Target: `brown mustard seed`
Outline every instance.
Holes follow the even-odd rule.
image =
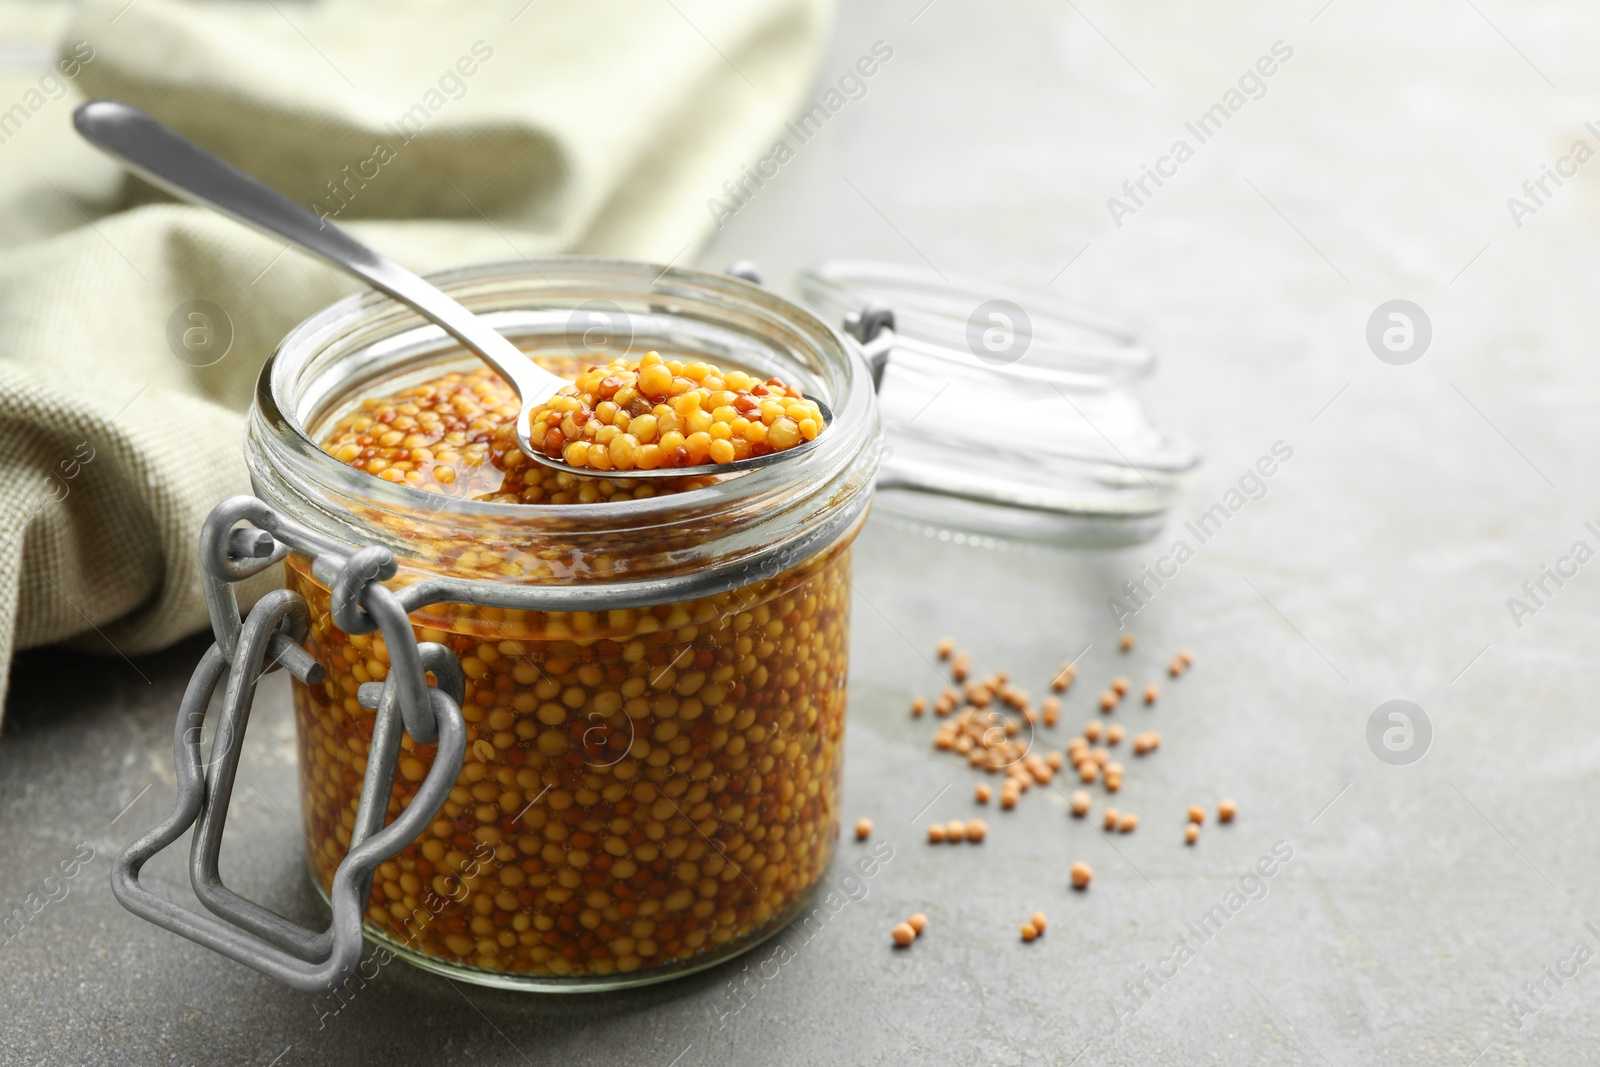
[[[942,660],[948,660],[954,652],[956,647],[956,643],[954,639],[950,637],[945,637],[938,642],[937,649],[938,656]]]
[[[914,913],[906,919],[906,924],[910,926],[917,935],[924,931],[928,923],[928,917],[923,913]]]
[[[1199,824],[1191,823],[1186,826],[1184,835],[1186,844],[1191,845],[1196,843],[1200,835],[1201,829]]]
[[[1126,695],[1130,687],[1130,682],[1126,677],[1118,676],[1113,679],[1111,686],[1111,690],[1119,698]]]
[[[1126,653],[1130,651],[1134,648],[1136,641],[1135,635],[1130,632],[1122,634],[1119,644],[1121,651]]]
[[[1107,728],[1105,738],[1107,745],[1116,745],[1121,742],[1125,734],[1122,724],[1112,724]]]
[[[1187,810],[1187,817],[1189,822],[1196,824],[1202,824],[1205,820],[1205,811],[1200,805],[1190,805]]]
[[[971,843],[981,843],[985,838],[987,831],[987,824],[981,819],[968,820],[965,828],[967,841]]]
[[[917,936],[917,932],[908,922],[903,922],[894,926],[891,932],[894,944],[899,947],[909,946]]]
[[[1159,686],[1155,683],[1150,683],[1145,687],[1143,696],[1145,704],[1150,705],[1155,703],[1159,696],[1160,691]]]
[[[1236,802],[1231,799],[1223,799],[1218,804],[1218,818],[1220,822],[1227,823],[1233,820],[1237,812],[1237,807]]]
[[[929,843],[942,843],[945,839],[945,827],[939,824],[931,824],[927,830],[927,836]]]
[[[1046,931],[1048,923],[1046,915],[1041,911],[1037,911],[1030,917],[1030,921],[1039,933],[1042,934]]]
[[[871,835],[873,827],[872,819],[863,817],[856,822],[855,829],[856,840],[864,840]]]
[[[1022,924],[1021,929],[1021,939],[1025,942],[1032,942],[1038,937],[1039,930],[1030,922]]]
[[[1086,863],[1080,861],[1073,864],[1070,871],[1070,878],[1072,887],[1081,890],[1087,888],[1093,876],[1091,867]]]
[[[992,788],[986,783],[981,783],[976,786],[975,793],[975,799],[977,803],[986,804],[990,801],[992,794]]]
[[[1118,822],[1117,828],[1119,832],[1126,834],[1134,831],[1139,826],[1139,817],[1133,813],[1124,813]]]
[[[929,704],[924,697],[918,696],[912,700],[910,708],[912,716],[921,717],[926,711]]]
[[[1078,790],[1072,794],[1070,802],[1072,814],[1077,817],[1083,817],[1091,810],[1092,799],[1086,791]]]

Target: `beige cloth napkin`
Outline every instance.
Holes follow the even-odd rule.
[[[157,197],[74,137],[70,112],[83,96],[127,99],[414,269],[566,251],[617,254],[664,262],[689,258],[713,222],[704,202],[766,149],[805,91],[831,21],[829,0],[626,0],[467,2],[182,3],[171,0],[93,0],[68,17],[52,7],[0,2],[0,234],[0,700],[13,649],[69,640],[90,651],[128,655],[159,648],[206,624],[195,556],[199,525],[217,500],[249,489],[242,458],[243,417],[260,364],[293,324],[356,287],[343,275],[225,219]],[[221,307],[234,334],[227,356],[203,368],[177,358],[167,336],[175,311],[194,300]]]

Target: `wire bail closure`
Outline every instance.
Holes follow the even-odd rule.
[[[112,890],[123,907],[155,924],[305,992],[325,992],[339,985],[361,961],[363,917],[376,868],[410,844],[434,820],[460,773],[465,752],[464,679],[457,657],[441,644],[416,641],[403,602],[381,583],[397,573],[394,555],[380,546],[349,550],[282,515],[251,495],[223,500],[205,520],[200,540],[202,582],[216,641],[203,656],[181,701],[173,739],[179,793],[171,813],[129,843],[113,863]],[[226,888],[217,868],[222,836],[257,680],[282,666],[305,685],[321,684],[325,668],[302,646],[311,622],[305,599],[288,589],[268,593],[241,622],[234,585],[281,561],[292,549],[311,557],[313,575],[331,589],[333,622],[348,633],[359,635],[381,630],[392,665],[384,682],[362,684],[356,699],[377,714],[349,849],[334,874],[331,891],[332,921],[324,931],[312,931]],[[189,879],[209,916],[158,897],[138,882],[143,865],[193,827]],[[438,744],[434,760],[411,803],[385,826],[403,728],[418,744]],[[200,738],[209,703],[225,673],[227,683],[208,758],[202,759]],[[424,672],[432,672],[438,685],[429,687]]]

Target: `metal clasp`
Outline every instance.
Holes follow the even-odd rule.
[[[202,658],[179,705],[174,742],[179,796],[169,815],[137,837],[116,857],[111,878],[113,892],[125,908],[160,926],[305,992],[324,992],[338,985],[361,960],[363,919],[375,869],[418,837],[436,816],[461,772],[467,732],[460,711],[465,682],[457,658],[442,645],[416,642],[403,602],[380,582],[395,576],[394,555],[380,547],[349,549],[279,514],[254,496],[237,496],[220,503],[206,520],[201,535],[202,578],[216,641]],[[312,931],[226,888],[217,869],[221,840],[257,679],[281,665],[305,684],[321,684],[324,669],[302,645],[310,624],[305,599],[286,589],[267,594],[241,622],[233,585],[280,561],[291,549],[312,557],[314,575],[332,590],[333,622],[352,635],[382,631],[392,665],[385,682],[362,685],[356,699],[377,714],[349,850],[331,882],[332,921],[326,930]],[[171,903],[141,886],[138,875],[146,862],[193,827],[190,884],[211,916]],[[438,745],[434,759],[412,802],[384,826],[403,729],[418,743]],[[227,683],[208,758],[202,759],[200,738],[210,700],[225,672]],[[424,672],[432,672],[438,685],[429,687]]]

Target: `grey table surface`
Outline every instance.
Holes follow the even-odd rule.
[[[460,1062],[645,1065],[898,1063],[1069,1064],[1594,1062],[1592,957],[1600,947],[1595,805],[1600,796],[1594,568],[1563,563],[1597,517],[1593,266],[1600,191],[1571,153],[1594,113],[1600,26],[1578,2],[1382,5],[1366,0],[1200,5],[918,1],[845,5],[817,94],[880,39],[894,58],[718,232],[700,263],[755,258],[778,284],[822,257],[869,256],[1044,287],[1134,321],[1164,360],[1141,394],[1160,423],[1184,429],[1207,456],[1156,542],[1119,551],[992,550],[926,536],[877,513],[857,543],[845,815],[873,817],[894,859],[813,938],[782,935],[793,956],[737,999],[742,963],[632,993],[540,998],[456,984],[395,964],[338,1012],[130,917],[108,891],[110,857],[173,798],[169,724],[201,639],[137,661],[42,650],[20,658],[0,740],[0,907],[20,905],[63,859],[94,852],[66,892],[0,947],[0,1063]],[[906,702],[941,685],[929,653],[948,631],[987,669],[1006,668],[1037,691],[1059,661],[1089,645],[1065,724],[1086,720],[1093,691],[1115,671],[1145,681],[1181,643],[1201,656],[1155,707],[1119,713],[1164,732],[1161,752],[1135,766],[1117,803],[1144,819],[1137,833],[1111,838],[1068,816],[1062,795],[1040,790],[992,823],[982,847],[930,848],[921,824],[971,813],[971,773],[935,751]],[[225,875],[255,898],[310,922],[321,915],[303,872],[288,691],[279,674],[261,689],[224,857]],[[1294,454],[1130,623],[1141,643],[1123,657],[1106,603],[1280,440]],[[1119,226],[1106,206],[1279,40],[1293,56]],[[1364,338],[1369,314],[1395,297],[1418,302],[1432,321],[1432,347],[1408,367],[1379,362]],[[1366,739],[1373,709],[1399,697],[1423,707],[1433,730],[1423,759],[1404,767],[1380,761]],[[1182,845],[1183,808],[1233,795],[1240,818]],[[887,930],[914,909],[932,921],[911,952],[892,951]],[[1244,880],[1251,896],[1208,938],[1192,928]],[[165,856],[148,875],[164,892],[184,893],[182,858]],[[1045,938],[1023,945],[1017,925],[1037,908],[1053,920]],[[1556,565],[1577,573],[1532,600],[1521,589]],[[1082,858],[1098,872],[1089,893],[1068,890],[1067,867]],[[1274,847],[1293,855],[1260,883],[1245,878]],[[1578,175],[1526,193],[1546,164]],[[846,840],[829,880],[836,884],[858,846]]]

